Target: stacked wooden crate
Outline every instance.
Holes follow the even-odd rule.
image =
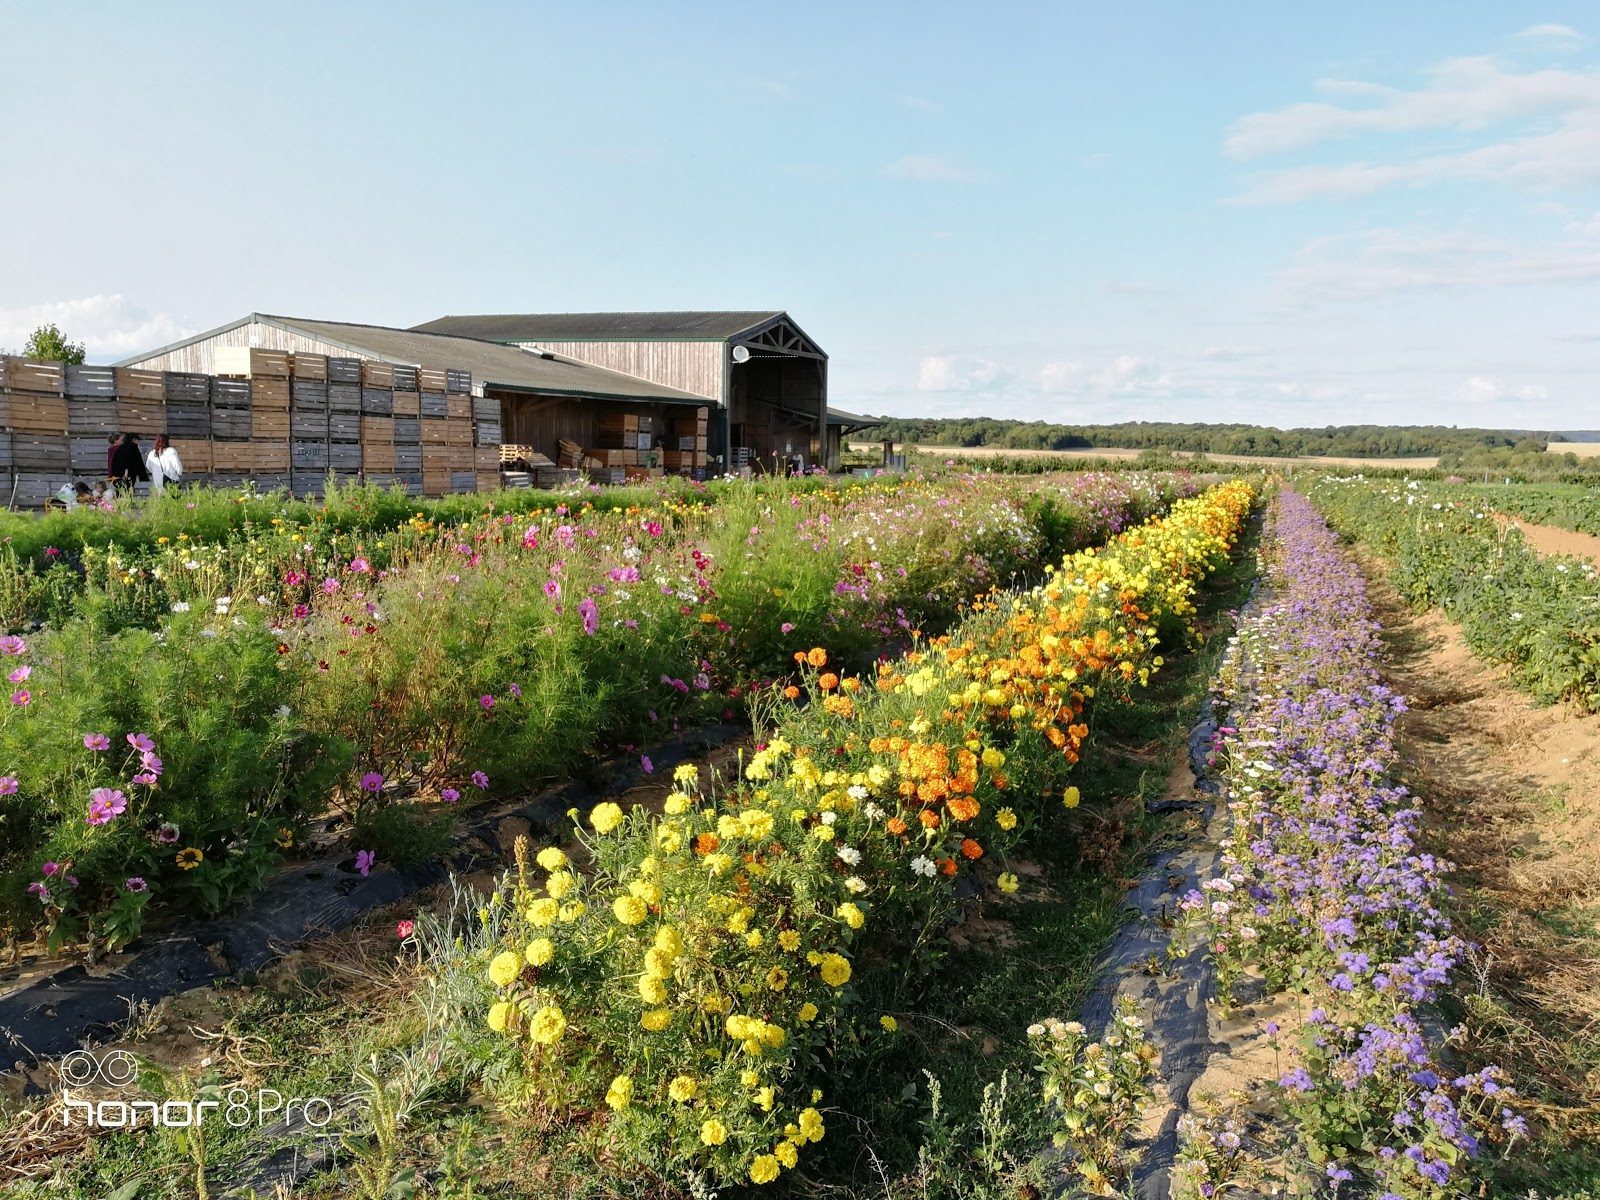
[[[419,371],[419,405],[417,470],[422,495],[441,495],[449,490],[449,458],[447,448],[448,383],[447,372],[443,370],[423,369]]]
[[[108,454],[120,432],[118,425],[116,373],[114,368],[70,365],[65,368],[64,387],[67,420],[66,433],[69,440],[69,469],[72,476],[104,480],[108,474]]]
[[[67,431],[67,409],[64,394],[64,370],[61,364],[11,358],[0,360],[0,427],[4,428],[5,449],[0,454],[4,462],[5,493],[19,506],[38,507],[70,477],[70,447]]]
[[[591,479],[604,483],[619,484],[626,481],[628,469],[637,467],[640,462],[638,446],[640,416],[636,413],[609,413],[600,416],[597,444],[586,450]]]
[[[454,390],[447,393],[446,402],[445,437],[446,457],[449,473],[449,490],[453,492],[476,491],[478,487],[474,450],[474,400],[469,390]],[[462,372],[447,372],[447,376],[463,376]],[[469,375],[464,388],[470,389]],[[497,460],[494,469],[498,470]]]
[[[503,430],[500,400],[487,397],[473,397],[471,403],[473,438],[473,467],[476,477],[476,491],[491,491],[501,486],[501,448],[503,441]]]
[[[295,496],[320,495],[324,487],[327,469],[327,445],[329,410],[329,380],[330,360],[324,355],[295,353],[292,357],[290,386],[291,404],[289,413],[290,441],[289,447],[291,490]]]
[[[291,440],[295,366],[290,353],[256,348],[218,348],[213,363],[217,376],[212,388],[211,482],[219,486],[240,487],[251,485],[264,492],[292,487]],[[186,481],[196,469],[180,447],[179,454],[186,467]]]
[[[708,437],[709,409],[704,407],[694,410],[677,410],[680,414],[670,419],[670,431],[663,440],[662,465],[668,473],[703,479],[708,463]]]

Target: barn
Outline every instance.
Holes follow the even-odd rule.
[[[785,311],[632,312],[476,315],[446,316],[416,327],[418,331],[451,335],[547,352],[691,394],[711,403],[710,442],[713,463],[726,462],[725,470],[769,471],[793,454],[803,454],[807,467],[828,460],[827,355]]]
[[[609,482],[666,471],[689,474],[707,471],[708,404],[705,396],[544,350],[440,333],[269,314],[253,313],[233,322],[123,361],[121,367],[214,374],[218,352],[243,347],[469,373],[475,400],[487,401],[497,422],[503,460],[585,467]]]

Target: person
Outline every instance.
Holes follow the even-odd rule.
[[[113,453],[111,461],[111,477],[117,491],[124,496],[131,495],[137,482],[149,480],[149,474],[138,444],[138,434],[130,432],[122,433],[120,440]]]
[[[56,493],[56,500],[60,507],[69,511],[94,503],[94,497],[88,484],[79,480],[74,484],[64,484]]]
[[[106,479],[113,479],[115,474],[113,466],[113,461],[117,447],[122,437],[120,433],[113,432],[108,435],[107,466]]]
[[[181,461],[175,448],[171,444],[165,433],[157,435],[155,445],[146,458],[145,465],[151,484],[151,495],[161,494],[166,483],[176,484],[181,481],[183,469]]]

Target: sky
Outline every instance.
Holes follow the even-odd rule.
[[[7,64],[0,74],[0,347],[13,349],[46,320],[107,362],[255,312],[406,326],[449,313],[784,308],[828,351],[831,403],[873,415],[1014,417],[1083,424],[1132,420],[1245,421],[1278,426],[1417,423],[1544,429],[1600,427],[1600,10],[1587,3],[806,3],[473,3],[47,4],[0,1]]]

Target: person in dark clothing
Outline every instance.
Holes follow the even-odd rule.
[[[136,482],[148,480],[149,476],[138,442],[138,434],[129,432],[124,434],[113,452],[111,462],[111,476],[118,492],[124,495],[131,495]]]
[[[108,437],[107,464],[106,478],[111,480],[114,476],[113,463],[114,456],[122,436],[120,433],[111,433]]]

